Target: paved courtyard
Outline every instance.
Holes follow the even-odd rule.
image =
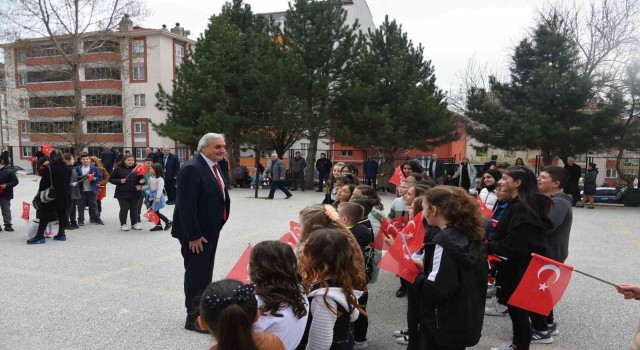
[[[167,231],[149,232],[153,224],[145,223],[143,231],[120,232],[117,218],[118,208],[111,185],[103,205],[104,227],[92,224],[68,232],[68,242],[47,241],[44,245],[26,246],[26,222],[20,218],[22,201],[32,201],[38,183],[30,176],[21,176],[12,205],[15,232],[0,232],[0,349],[207,349],[211,344],[211,337],[183,330],[184,315],[182,287],[183,269],[178,243]],[[623,300],[614,288],[574,273],[566,295],[555,310],[561,333],[552,345],[533,346],[534,349],[626,349],[638,324],[640,312],[640,302]],[[599,207],[595,210],[575,209],[568,264],[615,283],[640,283],[640,208]],[[277,239],[288,230],[289,220],[298,220],[298,213],[304,206],[320,202],[322,195],[313,191],[297,192],[288,201],[280,191],[273,201],[253,198],[253,189],[233,189],[231,216],[221,235],[213,279],[224,278],[248,243],[254,244],[262,240]],[[369,306],[370,320],[369,337],[370,349],[402,349],[390,336],[392,331],[405,327],[406,300],[394,297],[398,284],[398,278],[382,271],[379,281],[371,286]],[[487,317],[485,321],[481,342],[472,349],[487,349],[498,344],[509,342],[511,332],[509,318]],[[387,209],[392,197],[388,195],[382,198]],[[173,209],[171,205],[162,212],[170,217]],[[260,197],[267,196],[267,190],[260,190]]]

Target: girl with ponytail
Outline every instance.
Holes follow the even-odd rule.
[[[198,321],[201,328],[209,330],[216,340],[217,344],[213,346],[210,350],[285,350],[282,341],[272,333],[254,333],[252,329],[253,324],[259,316],[257,302],[255,295],[255,286],[251,284],[246,284],[233,280],[223,280],[210,284],[204,291],[200,301],[200,314]]]

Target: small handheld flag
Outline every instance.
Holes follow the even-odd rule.
[[[143,217],[147,219],[151,222],[152,222],[156,225],[158,225],[160,221],[160,220],[157,214],[150,208],[144,213]]]
[[[29,220],[30,207],[30,203],[26,202],[23,202],[22,207],[23,208],[21,218],[27,220]]]
[[[250,255],[252,248],[250,244],[248,246],[242,254],[237,262],[226,277],[226,279],[231,279],[239,281],[245,283],[250,283],[249,271],[249,267]]]
[[[42,148],[42,153],[46,155],[47,156],[49,156],[52,151],[55,148],[49,144],[45,142],[44,141]]]

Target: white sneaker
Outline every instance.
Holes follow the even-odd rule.
[[[395,337],[401,337],[408,336],[409,334],[409,329],[401,329],[403,330],[394,331],[392,335]]]
[[[404,345],[408,345],[409,343],[409,336],[405,336],[401,337],[396,337],[395,340],[397,344]]]
[[[138,224],[137,223],[131,227],[133,228],[131,229],[136,230],[142,230],[142,227]]]
[[[506,305],[503,305],[496,302],[496,303],[493,307],[485,308],[485,315],[490,316],[500,316],[505,317],[503,316],[508,316],[508,309]]]
[[[514,350],[512,344],[504,344],[498,347],[494,347],[490,349],[492,350]]]
[[[122,225],[121,227],[121,231],[129,231],[129,227],[126,225]]]
[[[368,341],[364,340],[366,341],[360,342],[355,342],[354,348],[352,349],[357,350],[361,350],[368,349]]]

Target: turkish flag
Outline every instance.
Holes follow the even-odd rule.
[[[374,239],[373,248],[379,250],[386,250],[388,247],[384,241],[385,237],[389,238],[393,238],[397,236],[398,230],[384,217],[381,222],[380,228]]]
[[[290,221],[290,232],[292,232],[298,239],[299,240],[300,235],[301,225],[298,223],[294,221]]]
[[[49,144],[45,142],[44,141],[42,148],[42,153],[46,155],[47,156],[49,156],[52,151],[55,148]]]
[[[96,174],[90,173],[87,174],[87,180],[88,178],[89,182],[93,182],[95,175]]]
[[[157,225],[159,224],[160,220],[158,216],[152,209],[153,208],[149,208],[144,214],[143,217],[147,219],[151,222]]]
[[[378,265],[380,269],[382,269],[397,275],[412,284],[419,273],[419,271],[413,260],[405,239],[403,234],[397,236],[401,239],[396,239],[387,252],[382,258]]]
[[[226,277],[226,279],[231,279],[239,281],[245,283],[250,283],[249,271],[249,267],[250,255],[252,248],[253,247],[249,244],[237,262]]]
[[[390,220],[391,224],[393,225],[398,232],[402,230],[408,223],[408,216],[406,216],[402,215],[404,216],[395,217],[391,219]]]
[[[493,210],[487,207],[485,203],[484,203],[479,195],[476,197],[480,206],[481,211],[483,216],[488,219],[491,219],[493,215]]]
[[[415,214],[414,218],[404,227],[401,233],[403,233],[405,237],[409,250],[413,252],[420,250],[422,247],[425,233],[422,215],[422,211],[418,212],[420,213]]]
[[[34,156],[31,156],[29,159],[29,160],[31,163],[35,163],[37,160],[38,159]]]
[[[400,184],[400,181],[405,178],[404,174],[403,174],[401,169],[398,165],[395,170],[388,182],[397,186],[401,185]]]
[[[26,220],[29,220],[30,208],[30,203],[26,202],[23,202],[22,207],[23,209],[21,217],[22,218]]]
[[[279,240],[281,242],[285,243],[289,245],[293,248],[297,247],[299,241],[298,237],[294,236],[296,235],[290,231],[284,234]]]
[[[137,165],[133,170],[134,173],[141,176],[146,175],[149,171],[149,167],[148,167],[144,165]]]
[[[508,304],[517,307],[533,312],[544,315],[548,315],[561,298],[565,291],[569,283],[574,267],[547,258],[534,253],[529,265],[518,286],[508,301]]]

